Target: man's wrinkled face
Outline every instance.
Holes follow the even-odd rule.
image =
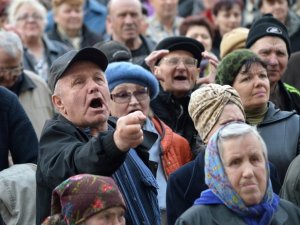
[[[5,86],[3,87],[9,88],[13,86],[19,78],[22,73],[23,70],[22,65],[22,56],[21,52],[15,52],[16,55],[14,57],[12,54],[8,54],[5,50],[1,49],[0,50],[0,86]]]
[[[141,7],[140,3],[135,0],[116,0],[112,2],[110,8],[110,13],[107,18],[107,25],[109,30],[112,35],[114,41],[115,40],[124,43],[131,41],[137,38],[139,34],[141,28],[142,14]]]
[[[263,59],[267,64],[267,71],[268,75],[271,85],[278,82],[283,74],[287,67],[288,59],[288,53],[286,44],[281,38],[272,36],[265,36],[265,37],[258,39],[250,48],[253,52],[259,55],[261,59]]]
[[[172,93],[176,97],[182,97],[186,95],[190,91],[194,88],[197,78],[199,74],[199,68],[197,68],[197,61],[192,54],[186,51],[180,50],[175,50],[177,51],[172,51],[167,55],[162,58],[157,66],[155,66],[154,72],[156,76],[163,78],[160,83],[164,91]]]
[[[79,61],[70,66],[70,67],[64,74],[62,78],[58,80],[52,98],[53,103],[59,112],[61,114],[77,126],[83,128],[96,128],[107,122],[109,114],[109,107],[110,96],[107,81],[104,72],[94,63],[86,61]]]

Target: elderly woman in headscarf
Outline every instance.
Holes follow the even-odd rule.
[[[222,125],[232,121],[244,121],[245,119],[243,107],[238,94],[233,88],[227,85],[223,86],[216,84],[209,84],[198,89],[192,93],[189,105],[189,112],[201,139],[206,144],[213,133]],[[198,197],[202,190],[208,189],[204,182],[204,152],[205,146],[203,146],[195,160],[182,167],[170,175],[169,178],[167,188],[167,216],[169,225],[173,225],[178,217],[193,204],[194,200]],[[180,204],[174,204],[174,202],[180,202]]]
[[[52,193],[51,208],[51,215],[41,225],[91,225],[95,224],[104,225],[110,224],[111,225],[125,225],[125,217],[124,217],[126,206],[122,195],[113,179],[110,177],[86,174],[79,174],[69,178],[57,186]]]
[[[211,136],[222,126],[233,121],[239,121],[244,122],[245,118],[244,111],[241,100],[237,92],[231,86],[227,85],[222,86],[217,84],[209,84],[193,92],[189,106],[189,112],[201,139],[207,144]],[[193,205],[195,199],[199,197],[200,193],[208,188],[205,183],[204,174],[204,156],[205,152],[203,148],[194,161],[182,167],[170,175],[167,187],[167,210],[168,224],[173,225],[178,217],[186,210]],[[272,184],[279,193],[279,183],[275,167],[270,164]],[[182,204],[174,204],[174,202],[179,202]]]
[[[202,192],[200,198],[196,199],[194,205],[180,216],[175,223],[177,225],[190,225],[201,224],[210,225],[214,224],[223,225],[243,225],[241,224],[254,225],[283,224],[300,224],[300,209],[291,203],[278,197],[273,191],[269,175],[267,149],[263,140],[255,128],[244,123],[230,123],[219,129],[211,138],[205,151],[205,182],[210,188]]]
[[[234,51],[223,58],[217,69],[217,75],[216,79],[219,84],[224,85],[231,85],[239,94],[245,110],[246,118],[247,123],[257,127],[268,148],[268,155],[269,159],[274,165],[278,171],[281,183],[282,183],[288,167],[291,162],[300,152],[300,126],[299,128],[300,118],[293,110],[292,112],[282,111],[275,107],[273,103],[269,101],[270,89],[270,83],[268,77],[265,63],[257,55],[251,51],[246,49],[243,49]]]

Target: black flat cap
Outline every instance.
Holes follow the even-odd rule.
[[[124,45],[122,43],[112,40],[108,40],[110,41],[100,42],[95,44],[94,47],[98,48],[100,50],[105,54],[107,58],[109,63],[115,62],[130,61],[131,61],[132,57],[131,51]]]
[[[79,61],[89,61],[99,66],[102,71],[106,71],[105,70],[108,64],[108,61],[104,53],[99,50],[99,49],[91,47],[87,47],[89,48],[84,48],[78,51],[76,50],[72,50],[66,53],[55,60],[52,65],[50,69],[50,72],[48,82],[51,91],[53,92],[55,88],[55,86],[57,82],[64,74],[68,68],[76,62]]]
[[[182,36],[172,36],[174,37],[169,37],[164,39],[160,42],[157,45],[155,49],[155,50],[159,50],[166,49],[170,51],[181,50],[183,50],[191,53],[198,61],[197,67],[199,67],[202,59],[202,52],[205,50],[203,45],[198,41],[194,39]]]

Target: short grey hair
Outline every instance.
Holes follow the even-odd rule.
[[[23,47],[22,42],[19,36],[13,32],[1,31],[0,32],[0,49],[4,50],[5,52],[13,57],[17,57],[20,52],[23,56]]]
[[[261,145],[264,157],[266,161],[267,162],[268,162],[267,149],[266,145],[260,134],[258,132],[256,128],[245,123],[238,123],[234,122],[229,124],[222,128],[221,129],[218,134],[218,139],[217,143],[221,159],[222,159],[223,151],[223,145],[227,140],[231,139],[245,136],[249,134],[251,134],[255,135],[258,139]]]
[[[45,26],[46,26],[47,22],[47,10],[43,4],[36,0],[12,0],[8,9],[8,20],[10,24],[15,25],[17,21],[16,14],[19,9],[22,5],[29,5],[35,8],[39,12]]]

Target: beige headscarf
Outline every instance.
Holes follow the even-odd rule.
[[[198,132],[202,140],[206,139],[209,133],[217,122],[225,106],[230,102],[236,104],[241,110],[244,113],[243,105],[238,94],[235,89],[228,85],[209,84],[204,86],[203,86],[192,93],[188,109],[191,117],[194,123],[194,125]]]

